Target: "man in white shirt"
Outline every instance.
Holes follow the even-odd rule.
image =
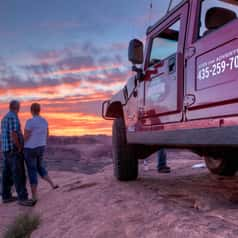
[[[53,189],[59,188],[53,182],[48,175],[43,158],[49,132],[48,127],[48,122],[44,118],[40,116],[40,104],[34,102],[31,106],[31,113],[33,117],[26,122],[24,133],[24,138],[25,142],[24,147],[24,154],[28,172],[29,179],[31,186],[32,195],[32,199],[36,204],[37,200],[37,186],[38,184],[37,173],[46,181],[50,184]]]

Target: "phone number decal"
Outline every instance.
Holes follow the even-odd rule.
[[[198,72],[197,79],[200,81],[205,80],[210,78],[214,78],[228,71],[237,70],[238,68],[238,49],[236,49],[218,57],[215,59],[205,63],[199,65],[198,68]]]

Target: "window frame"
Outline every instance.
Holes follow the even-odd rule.
[[[194,43],[206,37],[211,34],[209,34],[204,36],[200,36],[200,31],[202,24],[201,18],[202,10],[202,5],[205,1],[209,1],[207,0],[200,0],[197,2],[198,6],[197,4],[197,9],[199,10],[196,15],[196,26],[195,30],[196,29],[194,33],[193,42]],[[225,27],[232,22],[234,21],[231,21],[226,24],[220,27],[216,30],[213,32],[216,32],[222,28]],[[236,21],[238,19],[237,17]],[[204,21],[205,23],[205,18]]]
[[[171,19],[165,26],[160,29],[159,29],[158,28],[160,27],[159,25],[157,29],[159,30],[156,30],[155,29],[155,33],[152,34],[149,40],[148,47],[148,49],[146,59],[145,70],[153,65],[150,65],[150,60],[153,44],[154,39],[158,37],[161,33],[173,25],[178,21],[180,21],[180,28],[179,34],[180,32],[181,32],[182,14],[179,15]],[[161,60],[165,60],[169,58],[171,56],[177,53],[178,51],[178,45],[177,48],[177,52],[175,52],[167,57],[163,59],[159,59]],[[180,33],[179,35],[178,42],[179,45],[180,35]]]

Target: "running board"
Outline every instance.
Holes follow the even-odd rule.
[[[164,147],[176,147],[174,148],[180,147],[184,148],[195,147],[238,147],[238,126],[233,126],[229,127],[213,128],[191,129],[178,130],[170,131],[153,131],[133,132],[135,133],[129,132],[127,134],[127,139],[128,143],[133,144],[157,145]]]

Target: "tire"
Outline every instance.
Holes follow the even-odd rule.
[[[234,156],[230,155],[231,156],[226,155],[228,156],[219,157],[215,158],[210,156],[205,156],[205,160],[207,168],[209,169],[211,173],[218,175],[225,176],[234,176],[237,171],[238,166],[237,160]]]
[[[136,180],[138,176],[138,160],[136,156],[135,146],[128,144],[127,145],[126,133],[125,124],[123,118],[116,118],[113,123],[112,138],[112,142],[113,148],[112,150],[113,154],[114,176],[120,181],[129,181]]]

